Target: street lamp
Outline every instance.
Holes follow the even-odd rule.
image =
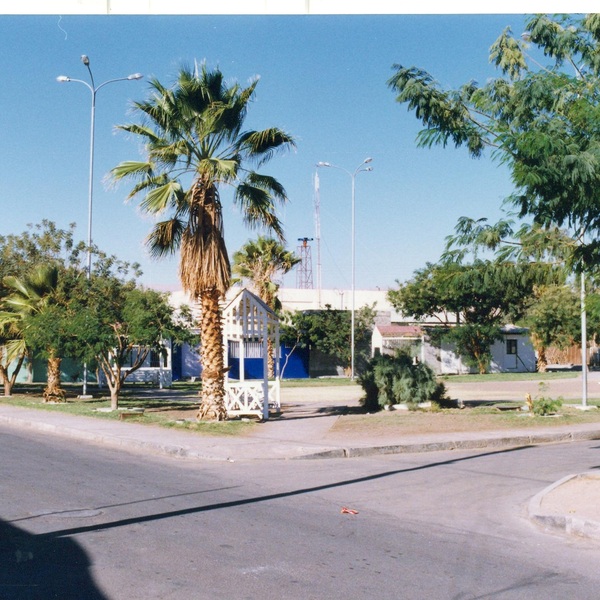
[[[107,80],[96,87],[90,66],[90,62],[87,55],[82,55],[81,60],[87,69],[90,77],[91,84],[83,80],[61,75],[56,78],[59,83],[76,82],[83,84],[91,91],[91,114],[90,137],[89,174],[88,203],[88,225],[87,248],[87,266],[86,273],[88,281],[91,277],[91,270],[92,222],[93,184],[94,148],[95,126],[95,117],[96,95],[101,88],[111,83],[120,81],[137,80],[142,79],[143,75],[139,73],[135,73],[124,77]],[[87,365],[84,366],[83,396],[87,395]]]
[[[351,380],[355,379],[355,283],[355,179],[357,174],[361,172],[369,172],[373,170],[372,167],[365,167],[366,164],[372,162],[372,158],[368,157],[352,172],[327,162],[320,162],[315,166],[322,167],[335,168],[345,172],[350,176],[351,180],[351,268],[352,272],[351,277]]]

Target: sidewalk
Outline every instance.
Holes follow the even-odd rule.
[[[388,454],[477,449],[495,449],[545,443],[600,439],[600,424],[550,427],[542,429],[434,434],[370,438],[333,435],[331,429],[343,410],[358,404],[361,388],[287,388],[282,398],[283,412],[282,417],[262,423],[245,436],[211,436],[128,422],[74,416],[63,413],[9,406],[0,404],[0,424],[63,436],[130,451],[165,455],[189,459],[216,461],[283,460],[339,458],[352,458]],[[540,492],[531,502],[529,507],[530,519],[544,527],[593,538],[600,539],[600,475],[594,474],[571,475]],[[577,386],[577,380],[569,380],[568,387]]]

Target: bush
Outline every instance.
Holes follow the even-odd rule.
[[[555,399],[542,395],[547,389],[547,384],[543,382],[540,382],[538,387],[541,394],[537,395],[533,401],[528,393],[527,398],[527,404],[530,414],[537,416],[543,416],[555,414],[562,405],[562,397]]]
[[[437,381],[434,372],[428,365],[415,362],[408,352],[399,349],[394,356],[384,355],[374,357],[369,363],[365,371],[359,378],[359,382],[365,392],[365,396],[362,402],[366,410],[375,411],[383,407],[405,402],[410,408],[416,408],[419,403],[429,401],[441,403],[445,397],[445,387],[443,383]]]
[[[560,398],[556,399],[549,398],[541,396],[543,397],[536,397],[533,402],[533,413],[537,416],[544,416],[552,414],[555,414],[562,405],[562,401]]]

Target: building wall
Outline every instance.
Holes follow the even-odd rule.
[[[536,372],[536,356],[535,351],[527,335],[505,334],[503,340],[496,342],[492,347],[492,355],[491,372]]]

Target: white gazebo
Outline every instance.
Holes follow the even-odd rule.
[[[225,402],[228,416],[255,415],[266,420],[269,416],[269,408],[280,411],[279,350],[279,321],[275,313],[259,298],[244,287],[224,309],[224,357],[225,367],[229,366],[229,355],[239,357],[239,380],[231,380],[227,371],[225,382]],[[245,359],[262,357],[263,365],[263,379],[245,379]],[[275,378],[269,382],[268,373],[268,340],[272,340],[275,354]]]

